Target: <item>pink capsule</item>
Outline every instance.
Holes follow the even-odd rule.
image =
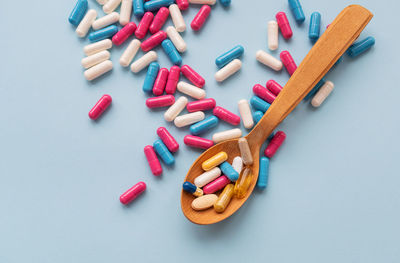
[[[280,92],[282,90],[282,86],[277,83],[276,81],[272,80],[268,80],[266,84],[266,86],[271,92],[277,96]]]
[[[148,145],[144,147],[144,152],[148,162],[153,175],[157,176],[161,175],[163,170],[152,145]]]
[[[216,104],[216,101],[212,98],[206,98],[208,99],[203,99],[195,101],[188,103],[186,109],[187,107],[188,112],[204,111],[209,110],[215,108]]]
[[[146,106],[149,108],[153,108],[164,107],[172,105],[175,101],[175,100],[174,96],[170,95],[164,95],[162,96],[161,96],[149,98],[146,101]]]
[[[154,34],[160,30],[165,23],[168,18],[169,14],[169,9],[165,7],[161,7],[155,16],[149,28],[149,31],[153,34]]]
[[[155,34],[151,36],[147,39],[141,43],[141,46],[142,50],[146,52],[149,51],[157,46],[161,44],[161,42],[167,38],[167,36],[166,32],[160,30]]]
[[[112,37],[112,42],[116,45],[120,45],[128,39],[135,31],[137,27],[135,23],[134,22],[130,22],[127,24],[119,31]]]
[[[275,154],[276,152],[282,144],[286,137],[286,134],[282,131],[278,131],[270,141],[267,147],[264,152],[265,156],[269,157],[267,158],[272,158]]]
[[[89,115],[89,118],[95,120],[101,116],[104,111],[108,108],[112,101],[112,100],[111,96],[106,94],[107,95],[103,95],[100,99],[90,111],[88,115]]]
[[[213,146],[214,144],[215,143],[211,140],[206,139],[201,137],[191,135],[187,135],[184,137],[184,141],[185,145],[192,147],[203,149],[207,149]]]
[[[131,202],[135,199],[146,190],[146,184],[143,182],[139,182],[133,186],[120,196],[120,202],[125,205],[129,204]]]
[[[208,5],[203,5],[198,12],[191,23],[191,28],[195,31],[196,31],[200,30],[208,17],[211,11],[211,7]]]
[[[218,106],[214,108],[213,113],[214,115],[220,119],[233,125],[239,125],[241,120],[239,116],[219,106]]]
[[[180,70],[179,66],[172,66],[170,69],[170,71],[168,77],[165,90],[167,94],[174,94],[176,90],[178,82],[179,82],[180,74]]]
[[[219,177],[218,178],[204,186],[203,189],[204,194],[211,194],[216,192],[219,190],[223,189],[226,185],[230,183],[230,181],[227,176],[224,175]]]
[[[280,54],[280,58],[285,67],[289,74],[290,75],[292,75],[295,71],[297,68],[297,66],[294,60],[291,55],[288,51],[282,51]]]
[[[180,10],[185,10],[189,7],[189,3],[188,0],[176,0],[176,4],[177,4]]]
[[[276,97],[273,93],[266,88],[260,85],[261,84],[257,84],[253,86],[253,93],[265,101],[271,104],[275,99]]]
[[[168,73],[168,69],[164,68],[161,68],[159,71],[154,83],[152,91],[155,96],[158,96],[163,94],[168,77],[169,71]]]
[[[285,13],[284,12],[280,12],[276,14],[276,19],[279,27],[284,38],[287,39],[291,38],[293,34],[292,30],[287,17]]]
[[[135,36],[139,39],[143,39],[146,35],[147,33],[154,16],[152,12],[146,12],[143,16],[135,32]]]
[[[179,145],[177,141],[175,139],[169,132],[165,127],[161,127],[157,129],[157,134],[161,139],[165,145],[166,145],[169,150],[169,151],[174,152],[178,151],[179,147]]]
[[[195,71],[189,66],[188,65],[184,65],[181,67],[181,71],[185,77],[195,85],[198,87],[202,88],[205,84],[205,82],[204,78]]]

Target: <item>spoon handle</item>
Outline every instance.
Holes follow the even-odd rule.
[[[262,144],[272,132],[280,123],[300,102],[322,78],[355,40],[372,18],[372,13],[363,7],[356,5],[350,5],[343,10],[336,18],[317,42],[307,55],[279,94],[266,113],[260,121],[247,137],[250,145],[254,146]]]

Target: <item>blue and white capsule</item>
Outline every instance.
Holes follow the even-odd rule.
[[[347,51],[347,54],[351,57],[356,57],[365,52],[373,46],[374,46],[375,42],[375,39],[372,37],[370,36],[360,41],[358,41],[352,44]]]
[[[305,16],[301,5],[299,1],[300,0],[288,0],[289,5],[292,13],[295,18],[296,22],[300,24],[304,22],[305,20]]]
[[[235,59],[236,59],[240,58],[243,54],[244,53],[244,49],[243,46],[239,45],[238,44],[237,46],[217,57],[215,62],[218,68],[222,68],[223,67]]]
[[[262,112],[265,113],[268,109],[270,106],[271,105],[257,96],[253,96],[250,100],[250,103],[253,108],[257,111],[257,110]]]
[[[145,11],[155,11],[159,9],[164,6],[167,7],[175,2],[173,1],[175,0],[152,0],[145,3],[144,2],[144,7]]]
[[[158,62],[151,62],[149,66],[145,78],[142,89],[145,92],[151,92],[153,88],[154,84],[160,68],[160,66]]]
[[[190,126],[190,133],[193,135],[198,135],[205,132],[214,127],[218,125],[219,119],[215,116],[210,116],[205,119]]]
[[[181,56],[174,45],[170,39],[167,39],[162,42],[162,46],[164,50],[174,65],[181,65],[182,63],[182,58]]]
[[[260,158],[259,170],[259,174],[256,186],[257,186],[258,189],[264,189],[267,187],[269,174],[269,162],[270,164],[269,158],[268,158],[264,156]]]
[[[118,31],[118,27],[116,25],[112,25],[102,29],[92,32],[89,34],[88,39],[92,42],[97,42],[108,38],[112,38]]]
[[[320,34],[321,15],[319,12],[313,12],[311,15],[309,29],[309,37],[312,41],[316,41],[319,38]]]
[[[234,169],[232,165],[225,161],[220,166],[220,170],[221,168],[222,173],[228,177],[230,181],[234,182],[238,180],[239,176],[239,173]]]
[[[70,15],[68,19],[71,24],[75,26],[78,26],[81,21],[86,13],[88,8],[88,1],[86,0],[78,0]]]
[[[255,111],[253,114],[253,118],[255,122],[256,125],[261,119],[264,115],[265,114],[261,111]]]
[[[317,93],[320,88],[325,84],[325,80],[323,77],[314,87],[306,96],[304,99],[306,101],[308,100]]]
[[[221,5],[225,7],[227,7],[231,4],[231,0],[220,0]]]
[[[183,185],[183,190],[192,194],[197,197],[199,197],[203,195],[203,190],[195,185],[189,182],[184,182]]]
[[[144,9],[144,5],[143,0],[133,0],[133,4],[132,6],[134,15],[137,16],[143,16],[144,12],[145,12]]]
[[[175,163],[175,159],[164,143],[159,139],[153,143],[153,147],[156,152],[161,158],[165,164],[169,165],[173,165]]]

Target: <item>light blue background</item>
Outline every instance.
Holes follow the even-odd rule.
[[[269,186],[265,192],[256,191],[239,212],[224,222],[210,226],[196,226],[183,217],[180,207],[180,188],[187,170],[200,152],[186,147],[182,142],[189,129],[179,130],[163,120],[163,110],[151,111],[144,106],[146,97],[140,90],[146,71],[136,75],[117,64],[125,46],[112,48],[113,72],[91,83],[84,79],[80,61],[83,57],[82,47],[89,42],[79,40],[67,19],[75,1],[4,1],[0,10],[1,37],[0,120],[0,263],[26,262],[51,263],[90,262],[324,262],[400,262],[400,174],[398,169],[400,153],[399,89],[398,14],[399,3],[395,0],[333,1],[302,0],[302,4],[307,17],[305,24],[299,28],[288,12],[294,31],[294,38],[286,43],[281,37],[279,51],[289,49],[298,63],[312,47],[307,37],[309,17],[313,11],[321,12],[324,29],[347,4],[361,3],[376,15],[361,36],[376,37],[376,47],[355,60],[347,58],[326,77],[335,83],[336,88],[323,106],[316,111],[307,103],[302,103],[280,127],[289,137],[271,162]],[[289,12],[286,0],[250,1],[234,0],[230,9],[214,6],[210,19],[200,33],[193,33],[189,25],[199,7],[192,6],[184,15],[189,29],[183,34],[189,48],[182,58],[206,78],[207,95],[216,99],[218,104],[237,112],[237,100],[250,97],[252,86],[272,78],[283,84],[289,79],[286,72],[275,73],[255,61],[255,54],[258,49],[266,49],[266,23],[279,11]],[[157,178],[150,173],[142,148],[157,138],[155,131],[160,126],[166,126],[181,144],[174,168],[165,168],[164,176]],[[246,48],[242,71],[219,86],[212,77],[216,71],[213,59],[236,44],[242,44]],[[97,123],[89,120],[86,113],[105,92],[114,97],[112,106]],[[119,195],[141,179],[148,184],[147,192],[128,207],[119,204]],[[169,68],[171,64],[162,50],[158,48],[161,65]],[[230,128],[228,124],[221,124],[207,135]],[[89,6],[99,10],[96,1],[90,0]]]

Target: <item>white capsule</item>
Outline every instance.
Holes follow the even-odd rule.
[[[173,23],[175,27],[178,32],[184,32],[186,29],[186,25],[180,10],[178,6],[175,4],[173,4],[169,6],[170,15],[172,19]]]
[[[119,13],[115,12],[113,12],[111,13],[100,18],[99,18],[92,23],[92,27],[94,30],[98,30],[105,27],[115,23],[119,21],[120,16]]]
[[[232,162],[232,166],[236,172],[238,172],[240,174],[243,168],[243,162],[241,157],[240,156],[236,156],[233,160]]]
[[[107,3],[109,1],[107,0],[95,0],[101,5],[103,5]]]
[[[119,61],[121,66],[125,67],[129,66],[129,65],[137,53],[140,47],[141,43],[139,40],[135,39],[133,39],[125,50],[121,56]]]
[[[193,85],[186,82],[180,81],[177,85],[177,89],[178,91],[198,100],[201,99],[205,98],[206,94],[205,90],[201,88],[199,88]]]
[[[77,28],[76,27],[76,32],[79,37],[85,37],[90,29],[97,16],[97,12],[93,9],[90,9],[86,14],[79,24]]]
[[[239,128],[235,128],[235,129],[228,130],[221,132],[216,133],[212,136],[212,140],[216,143],[232,139],[239,138],[242,136],[242,132]]]
[[[215,79],[219,82],[221,82],[223,81],[238,71],[239,71],[242,65],[241,61],[239,59],[235,59],[229,63],[222,68],[218,71],[217,71],[215,75]]]
[[[218,198],[218,196],[214,194],[207,194],[202,196],[201,196],[194,199],[191,204],[192,209],[198,211],[204,210],[209,208],[212,207],[217,200]]]
[[[119,23],[123,26],[124,26],[130,22],[132,9],[132,4],[133,0],[122,0],[121,6],[120,9],[120,16]]]
[[[276,21],[269,21],[268,24],[268,48],[271,50],[276,50],[278,47],[278,25]]]
[[[253,159],[249,145],[247,139],[243,137],[238,140],[238,143],[242,159],[243,163],[246,165],[252,165],[253,163]]]
[[[216,2],[216,0],[189,0],[189,3],[194,4],[200,4],[205,5],[203,4],[210,5],[214,5]]]
[[[283,65],[283,63],[279,60],[273,57],[273,56],[262,50],[258,50],[256,54],[256,59],[261,63],[271,68],[276,71],[278,71],[282,69]]]
[[[112,46],[112,41],[109,39],[106,39],[90,44],[84,47],[84,53],[88,56],[100,52],[100,51],[110,49]]]
[[[254,121],[252,115],[251,109],[249,105],[248,101],[243,99],[238,102],[238,106],[241,117],[245,128],[250,129],[254,126]]]
[[[106,60],[106,61],[100,63],[86,70],[84,73],[85,78],[89,81],[93,80],[98,77],[106,73],[111,70],[112,70],[113,66],[112,62],[110,60]]]
[[[221,171],[220,168],[216,167],[204,173],[195,178],[194,183],[197,187],[202,187],[204,186],[215,179],[221,175]]]
[[[314,96],[311,102],[312,106],[314,107],[318,107],[322,104],[332,91],[334,88],[334,84],[330,81],[326,81],[325,83],[318,91]]]
[[[96,65],[100,63],[109,59],[110,57],[110,52],[106,50],[102,50],[104,51],[99,52],[84,58],[81,61],[82,66],[86,69]]]
[[[186,97],[182,96],[178,98],[173,105],[172,104],[164,114],[164,119],[168,122],[172,122],[185,108],[188,102],[188,100]]]
[[[177,32],[175,28],[176,27],[171,26],[167,27],[166,32],[168,36],[173,43],[177,50],[182,53],[186,51],[187,47],[187,46],[184,40],[179,33],[180,32]]]
[[[144,69],[146,67],[152,62],[157,60],[157,53],[154,51],[150,51],[148,52],[140,58],[131,64],[131,71],[135,73],[137,73]]]
[[[121,1],[122,0],[109,0],[104,4],[103,9],[103,11],[107,14],[111,13],[112,12],[120,5]]]
[[[179,116],[174,119],[174,122],[175,126],[180,128],[181,127],[187,126],[200,121],[204,119],[205,118],[205,114],[203,112],[199,111],[197,112],[195,112]]]

